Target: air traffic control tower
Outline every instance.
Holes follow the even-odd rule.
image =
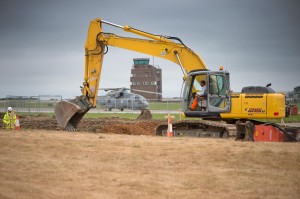
[[[139,90],[146,91],[146,92],[132,91],[132,92],[143,96],[148,100],[161,101],[162,99],[162,95],[157,93],[162,93],[162,71],[159,67],[157,68],[152,65],[149,64],[150,60],[149,58],[137,58],[133,59],[134,64],[131,70],[131,75],[130,80],[131,84],[129,88]],[[145,93],[147,92],[152,92],[154,93]]]

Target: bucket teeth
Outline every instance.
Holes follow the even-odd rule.
[[[55,116],[59,127],[60,127],[67,131],[76,131],[76,129],[79,123],[82,118],[92,107],[92,105],[87,98],[87,97],[82,95],[82,96],[77,97],[74,99],[67,101],[61,101],[55,105]]]

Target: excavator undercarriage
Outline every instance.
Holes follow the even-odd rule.
[[[263,141],[278,141],[291,142],[300,141],[300,128],[290,127],[278,125],[279,124],[261,122],[256,120],[231,120],[228,124],[224,121],[200,120],[185,120],[181,121],[175,122],[172,125],[172,135],[176,137],[191,137],[214,138],[233,138],[240,141],[260,141],[258,136],[259,127],[264,126],[269,126],[274,127],[274,132],[270,131],[263,130],[262,134],[263,133],[267,134],[268,140]],[[168,129],[168,124],[164,124],[156,127],[156,135],[161,136],[166,136]],[[276,137],[276,133],[278,134],[282,134],[281,139],[272,139],[272,135]],[[256,139],[254,138],[256,135]]]
[[[185,120],[176,122],[175,121],[172,125],[173,129],[173,135],[176,136],[198,137],[205,137],[220,138],[224,138],[235,137],[236,135],[236,128],[234,124],[228,124],[224,122],[217,121],[201,120]],[[167,132],[168,126],[169,125],[161,125],[156,128],[156,135],[158,135],[165,136]]]

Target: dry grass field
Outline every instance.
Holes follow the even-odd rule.
[[[0,198],[21,198],[28,199],[37,198],[41,199],[52,198],[120,198],[124,199],[141,198],[233,198],[300,198],[300,143],[267,143],[237,142],[231,139],[170,138],[147,135],[129,135],[81,132],[72,133],[50,130],[30,130],[12,131],[0,130]]]

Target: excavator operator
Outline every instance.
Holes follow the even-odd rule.
[[[202,88],[202,91],[198,93],[199,98],[198,103],[198,105],[202,108],[200,109],[204,111],[205,110],[207,105],[206,106],[207,100],[207,90],[206,83],[203,79],[202,81],[201,79],[200,84]]]

